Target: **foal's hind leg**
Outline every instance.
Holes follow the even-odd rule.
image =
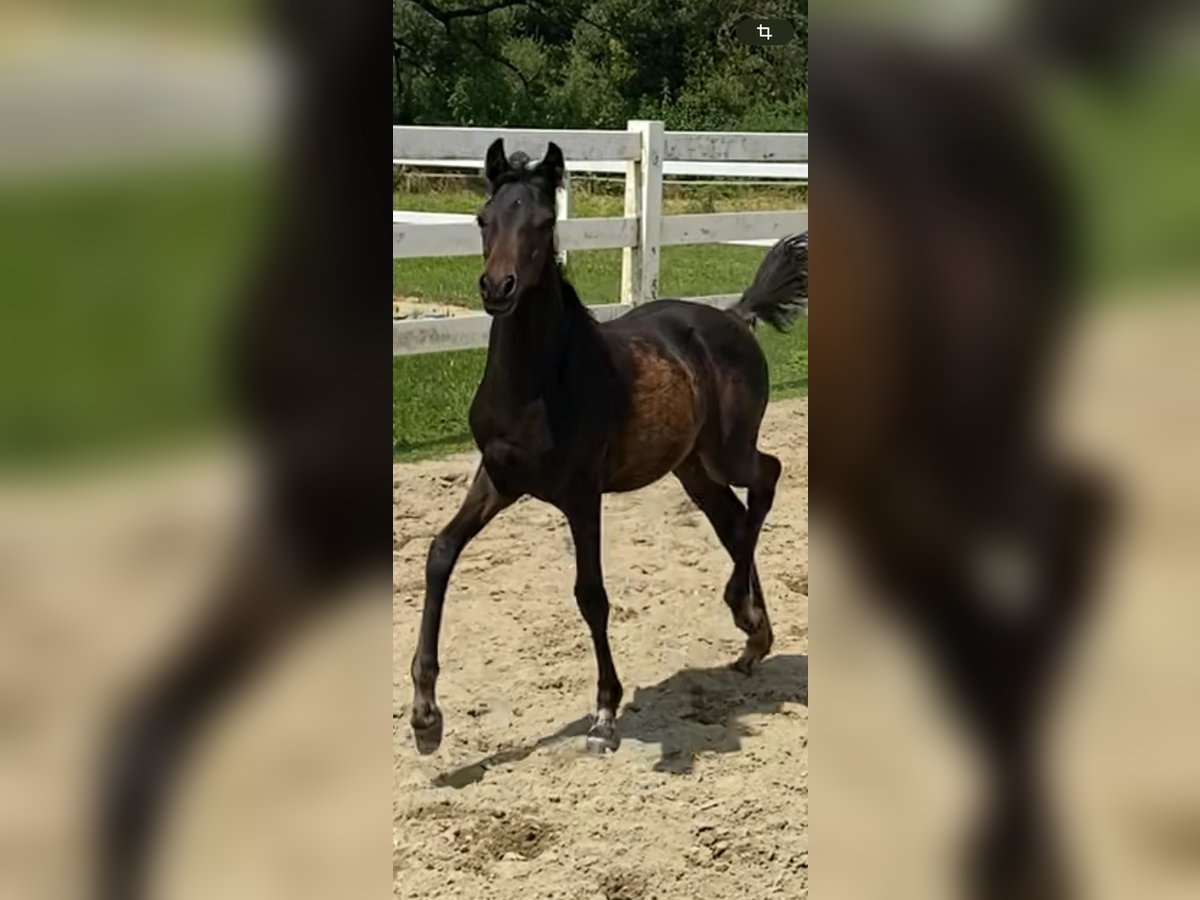
[[[752,542],[747,549],[747,542],[756,539],[757,528],[751,533],[747,509],[729,486],[713,479],[697,456],[693,455],[674,471],[689,496],[709,519],[720,541],[734,561],[735,571],[726,587],[726,601],[733,613],[735,624],[748,635],[746,647],[734,667],[745,672],[768,654],[773,643],[773,635],[759,578],[753,559],[754,547]],[[741,567],[748,555],[749,561],[749,577],[748,582]]]
[[[731,485],[747,487],[747,511],[744,540],[735,561],[734,573],[726,587],[725,600],[739,625],[750,635],[745,652],[733,666],[746,674],[766,653],[771,643],[771,631],[765,608],[761,601],[761,589],[755,590],[757,580],[754,557],[761,528],[773,504],[776,486],[782,467],[777,457],[760,452],[751,444],[746,452],[725,463],[724,467]]]

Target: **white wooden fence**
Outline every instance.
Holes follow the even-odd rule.
[[[621,303],[590,307],[601,321],[619,316],[635,305],[658,297],[660,247],[669,245],[774,240],[807,229],[807,212],[797,210],[662,216],[662,191],[665,163],[720,164],[772,163],[791,167],[808,161],[808,135],[791,133],[664,132],[662,121],[631,121],[626,132],[614,131],[393,127],[393,160],[482,163],[487,147],[498,137],[504,138],[507,153],[522,150],[535,159],[542,157],[549,140],[561,146],[568,169],[618,161],[626,167],[624,217],[560,219],[557,229],[560,250],[622,248]],[[480,234],[471,216],[462,221],[441,221],[393,213],[393,258],[479,255]],[[481,314],[456,318],[393,321],[393,355],[401,355],[463,349],[486,346],[492,318]],[[737,294],[686,298],[723,307],[737,301]]]

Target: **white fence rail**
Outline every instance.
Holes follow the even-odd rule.
[[[722,161],[686,161],[666,159],[663,166],[664,177],[717,178],[741,178],[768,181],[808,181],[808,163],[778,163],[774,162],[746,163]],[[393,157],[394,165],[432,169],[469,170],[477,174],[482,168],[482,159],[465,160],[448,158],[422,159]],[[569,160],[570,169],[576,173],[625,176],[627,163],[613,160]]]
[[[475,229],[475,215],[459,213],[438,213],[418,211],[393,211],[393,230],[395,235],[399,230],[395,226],[404,225],[437,223],[442,224],[468,223]],[[769,247],[777,243],[775,238],[763,239],[722,239],[719,243],[731,245]],[[397,255],[393,258],[407,258],[411,255],[425,255],[413,254],[411,250],[400,251],[397,244]],[[569,212],[559,207],[559,223],[565,222],[569,217]],[[479,252],[478,243],[474,241],[470,255]],[[561,204],[568,195],[566,191],[560,191],[559,200]],[[444,251],[442,255],[455,255]],[[565,248],[561,253],[565,260]],[[580,221],[602,221],[597,219]]]
[[[621,303],[591,307],[602,322],[658,297],[659,259],[661,246],[712,242],[770,244],[781,237],[807,229],[807,212],[796,210],[662,216],[662,177],[670,165],[706,167],[705,173],[762,177],[763,166],[778,166],[807,179],[808,141],[807,134],[664,132],[661,121],[630,121],[627,132],[609,131],[393,127],[393,161],[462,166],[461,160],[481,164],[488,146],[498,137],[504,138],[507,153],[522,150],[535,159],[543,155],[548,140],[560,145],[569,166],[592,172],[617,160],[624,168],[626,185],[624,217],[572,219],[564,216],[565,198],[560,198],[560,218],[557,228],[559,250],[622,248]],[[479,233],[472,216],[393,212],[393,258],[476,255],[480,250]],[[393,321],[393,355],[406,355],[486,346],[491,318],[483,314],[458,318]],[[721,307],[736,301],[737,294],[687,298]]]
[[[393,219],[393,258],[470,256],[480,254],[480,232],[473,216],[467,216],[464,221],[415,223]],[[632,248],[638,243],[637,221],[627,218],[562,219],[556,226],[558,245],[562,250],[581,249]]]
[[[664,137],[664,159],[669,160],[746,162],[791,162],[808,161],[808,135],[799,133],[669,132]]]

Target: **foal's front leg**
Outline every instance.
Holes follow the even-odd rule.
[[[445,595],[451,573],[463,548],[500,511],[513,503],[516,498],[501,494],[495,487],[481,463],[465,499],[457,514],[437,536],[430,547],[426,567],[426,594],[418,644],[412,663],[411,671],[414,687],[414,697],[411,712],[411,724],[418,751],[423,754],[435,752],[443,737],[443,718],[435,697],[438,672],[438,642]]]
[[[619,747],[620,738],[616,725],[616,718],[623,691],[616,672],[609,645],[607,631],[609,604],[603,581],[600,552],[600,497],[599,493],[581,500],[566,511],[576,551],[577,571],[575,594],[578,605],[592,636],[598,665],[597,711],[595,720],[587,736],[588,752],[601,753],[614,751]]]

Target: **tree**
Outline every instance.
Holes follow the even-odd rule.
[[[621,128],[629,118],[657,117],[676,129],[802,130],[807,127],[807,0],[590,0],[396,0],[394,7],[394,121],[403,124],[505,125],[530,127]],[[797,30],[796,40],[784,47],[745,47],[732,34],[738,21],[750,14],[791,19]]]

